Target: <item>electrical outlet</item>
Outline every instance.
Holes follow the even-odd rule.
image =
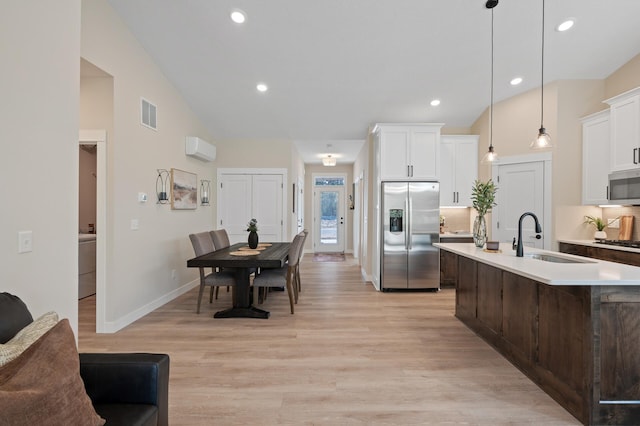
[[[614,218],[616,219],[608,219],[608,222],[607,227],[614,229],[620,227],[620,219],[618,218]]]
[[[177,279],[176,271],[177,270],[173,269],[171,271],[171,277],[173,281],[176,281]]]
[[[131,219],[131,226],[130,224],[131,230],[138,230],[139,228],[139,223],[138,219]]]

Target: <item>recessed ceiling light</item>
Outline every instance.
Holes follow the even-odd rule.
[[[568,18],[563,22],[556,27],[556,31],[563,32],[568,30],[573,27],[575,23],[575,19],[573,18]]]
[[[523,79],[520,77],[515,77],[517,78],[513,78],[510,82],[510,84],[514,86],[519,84],[522,83]]]
[[[246,20],[246,15],[243,11],[238,9],[234,9],[231,13],[230,16],[233,22],[240,24],[244,23]]]
[[[436,106],[440,105],[440,101],[441,102],[439,99],[435,99],[430,102],[431,107],[432,106]]]
[[[258,83],[256,86],[256,89],[261,92],[266,92],[268,90],[268,86],[266,84],[262,83]]]

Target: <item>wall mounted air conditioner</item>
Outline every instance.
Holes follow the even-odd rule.
[[[204,161],[214,161],[216,157],[216,146],[201,139],[197,137],[186,136],[185,149],[186,155],[194,157]]]

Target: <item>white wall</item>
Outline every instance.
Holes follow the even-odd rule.
[[[105,313],[106,331],[116,331],[190,288],[197,281],[197,270],[186,268],[186,260],[194,256],[188,237],[189,233],[213,229],[215,212],[212,206],[183,211],[171,210],[171,206],[155,204],[156,168],[176,168],[197,174],[198,179],[215,180],[214,164],[184,156],[184,141],[186,136],[198,136],[209,141],[214,141],[203,125],[139,44],[106,0],[84,0],[82,4],[81,57],[113,77],[113,131],[107,134],[108,180],[108,223],[106,229],[100,230],[107,239],[107,281],[105,294],[106,308]],[[100,84],[83,82],[83,128],[91,122],[98,126],[108,113],[103,107],[110,102]],[[158,131],[152,130],[140,125],[140,100],[141,96],[158,106]],[[138,191],[149,194],[149,201],[143,204],[137,201]],[[133,218],[139,221],[139,231],[130,230]],[[172,270],[176,270],[176,280],[172,279]]]
[[[11,0],[3,2],[0,18],[0,55],[3,59],[0,69],[0,105],[2,154],[0,158],[0,175],[2,179],[2,210],[0,224],[0,291],[8,291],[21,297],[35,317],[53,309],[63,318],[68,318],[73,329],[77,331],[77,301],[78,155],[79,66],[80,48],[80,0]],[[33,252],[17,254],[18,231],[31,230],[33,234]]]

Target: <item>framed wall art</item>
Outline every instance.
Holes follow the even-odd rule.
[[[197,176],[196,174],[173,168],[171,170],[171,209],[182,210],[197,209]]]

